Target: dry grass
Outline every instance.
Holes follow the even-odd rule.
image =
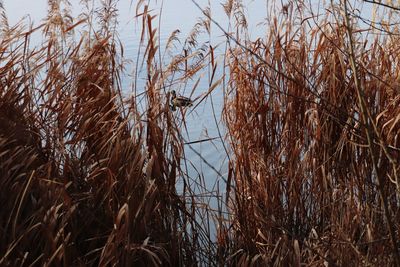
[[[165,71],[158,69],[155,56],[159,53],[156,43],[156,33],[147,6],[138,7],[138,16],[143,19],[142,43],[148,44],[144,57],[149,79],[144,89],[146,108],[139,113],[137,97],[124,99],[121,84],[124,62],[115,28],[117,22],[115,1],[102,1],[99,9],[88,9],[80,21],[75,21],[68,15],[68,2],[50,1],[48,19],[39,28],[26,30],[20,25],[10,29],[4,25],[0,42],[0,189],[1,210],[0,215],[0,266],[26,266],[30,265],[49,266],[86,266],[90,265],[111,266],[183,266],[196,265],[197,261],[210,248],[200,249],[200,242],[208,242],[209,235],[195,220],[194,205],[177,194],[175,183],[179,176],[182,143],[165,95],[161,90],[167,76],[174,75],[172,65]],[[33,48],[30,44],[32,34],[42,33],[43,44]],[[85,34],[78,35],[74,31],[78,29]]]
[[[215,49],[198,41],[200,34],[211,34],[211,27],[220,27],[211,18],[209,8],[193,28],[181,51],[175,52],[178,31],[172,33],[165,47],[161,48],[155,15],[150,11],[146,1],[137,1],[136,13],[141,25],[140,42],[132,96],[121,86],[126,63],[116,30],[117,20],[116,1],[101,1],[96,10],[88,1],[83,1],[86,10],[77,21],[69,15],[69,1],[50,1],[47,20],[36,28],[8,24],[6,13],[0,4],[0,237],[0,266],[190,266],[205,265],[238,266],[395,266],[398,259],[400,184],[400,145],[399,36],[394,34],[396,25],[388,26],[386,34],[372,38],[350,20],[352,9],[342,4],[331,7],[329,15],[317,22],[301,2],[285,5],[276,17],[267,17],[268,31],[265,39],[249,40],[244,6],[238,1],[225,1],[223,8],[232,22],[227,30],[226,76],[218,77]],[[185,157],[184,134],[188,110],[170,111],[168,93],[171,87],[186,88],[193,84],[190,95],[198,95],[193,110],[221,84],[225,87],[223,117],[226,124],[227,142],[224,146],[230,157],[225,199],[221,200],[219,191],[209,192],[202,174],[191,178],[187,166],[192,163]],[[205,94],[197,93],[199,72],[209,70],[209,88]],[[145,88],[139,88],[139,71],[143,66],[147,77]],[[217,198],[219,211],[211,211],[208,197]],[[35,47],[31,45],[33,34],[41,34],[43,42]],[[217,229],[216,241],[211,230],[212,223]]]
[[[232,232],[221,232],[229,255],[229,264],[239,265],[308,266],[380,266],[395,265],[398,235],[399,219],[398,178],[400,152],[399,133],[400,95],[398,89],[398,36],[392,35],[372,39],[366,34],[355,34],[356,28],[337,13],[316,24],[304,13],[292,5],[285,7],[285,12],[271,24],[265,41],[251,42],[240,36],[234,38],[247,46],[237,45],[229,51],[230,80],[225,106],[224,114],[232,151],[235,157],[230,166],[231,209],[233,214],[231,224]],[[349,31],[354,41],[349,42]],[[344,10],[344,6],[339,5],[338,10]],[[357,68],[352,68],[353,59]]]

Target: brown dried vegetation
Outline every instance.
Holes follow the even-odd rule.
[[[229,51],[229,68],[230,78],[224,113],[231,148],[235,157],[230,166],[229,188],[231,188],[231,232],[221,231],[232,264],[242,265],[299,266],[383,266],[399,264],[397,250],[399,235],[399,208],[398,173],[400,169],[400,97],[397,80],[399,72],[398,57],[399,43],[398,35],[389,35],[372,38],[366,34],[356,34],[357,26],[349,23],[350,12],[340,19],[331,15],[315,24],[310,17],[290,5],[281,16],[270,23],[266,41],[243,42],[241,34],[234,38],[247,46],[237,45]],[[340,10],[346,10],[347,6],[339,5]],[[351,64],[354,59],[356,68]]]
[[[163,84],[162,76],[155,63],[155,55],[158,51],[155,42],[156,29],[152,29],[152,18],[145,7],[139,16],[143,18],[142,43],[148,42],[145,57],[149,80],[143,90],[148,108],[142,112],[138,112],[138,103],[135,97],[125,98],[121,89],[121,74],[123,70],[123,57],[114,28],[116,21],[115,1],[103,1],[98,9],[87,11],[78,22],[59,10],[67,10],[69,6],[67,1],[49,1],[49,14],[45,23],[37,28],[26,30],[20,24],[11,29],[4,25],[0,42],[0,213],[0,266],[86,266],[90,265],[109,266],[164,266],[195,265],[198,257],[203,251],[198,244],[202,232],[187,204],[177,193],[175,185],[179,170],[182,147],[175,124],[165,97],[161,97],[160,88]],[[32,34],[43,34],[44,44],[31,48],[30,43]],[[73,33],[78,28],[82,34]],[[97,31],[92,24],[98,25]]]
[[[398,255],[400,192],[400,103],[398,55],[400,40],[396,34],[371,37],[360,32],[345,4],[334,6],[330,15],[316,22],[299,1],[283,6],[282,13],[268,19],[268,31],[265,38],[252,41],[248,38],[246,17],[241,1],[229,0],[222,4],[227,16],[234,21],[232,34],[225,32],[228,39],[224,67],[228,74],[219,80],[213,46],[201,46],[197,39],[201,33],[209,34],[216,23],[207,9],[186,40],[182,53],[174,54],[174,43],[178,41],[178,31],[173,32],[162,52],[153,15],[144,1],[138,1],[136,11],[141,24],[140,45],[146,49],[138,56],[136,67],[145,66],[147,78],[145,88],[139,88],[135,79],[133,96],[127,96],[122,84],[125,63],[122,46],[115,31],[117,23],[116,1],[102,1],[98,9],[90,9],[89,1],[82,1],[87,10],[77,21],[70,16],[68,1],[49,1],[48,19],[40,26],[26,30],[23,25],[10,26],[0,4],[0,266],[195,266],[199,265],[260,266],[381,266],[400,264]],[[184,154],[183,138],[179,129],[185,127],[186,109],[171,113],[167,91],[172,86],[186,86],[189,80],[210,64],[210,87],[198,102],[204,101],[221,83],[224,88],[223,118],[226,124],[226,148],[230,158],[225,200],[218,203],[219,211],[212,211],[197,190],[204,181],[196,184],[181,167],[189,163]],[[42,32],[43,44],[31,48],[31,38]],[[216,240],[210,230],[210,224],[217,225]],[[192,93],[200,83],[196,80]],[[170,56],[170,62],[165,62],[166,55]]]

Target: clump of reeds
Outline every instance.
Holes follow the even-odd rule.
[[[221,241],[228,264],[236,265],[285,266],[385,266],[398,264],[399,192],[400,145],[399,134],[400,95],[398,88],[398,36],[394,34],[373,38],[361,32],[349,17],[348,7],[343,5],[332,7],[333,14],[315,24],[305,12],[305,6],[299,8],[293,3],[284,7],[284,12],[270,22],[266,39],[252,42],[243,35],[231,37],[237,44],[228,51],[230,80],[225,101],[224,113],[233,159],[230,166],[228,189],[230,193],[231,231],[220,230]]]
[[[232,155],[227,180],[227,207],[221,200],[218,213],[212,214],[197,188],[203,181],[195,183],[181,167],[186,161],[180,127],[185,127],[185,110],[171,113],[168,92],[172,85],[185,87],[210,61],[210,87],[201,101],[218,85],[213,49],[197,44],[197,36],[203,31],[210,34],[210,10],[204,10],[205,18],[195,25],[180,54],[174,55],[170,49],[177,38],[177,32],[173,32],[162,52],[153,15],[143,1],[138,1],[137,16],[142,21],[140,41],[145,50],[136,64],[145,66],[147,79],[143,89],[136,80],[134,95],[127,97],[121,82],[125,63],[116,32],[117,18],[116,1],[102,1],[99,9],[91,10],[89,2],[84,2],[87,10],[78,21],[70,17],[68,1],[49,1],[49,14],[44,24],[32,29],[9,25],[1,5],[0,73],[0,266],[44,265],[67,266],[109,265],[144,266],[190,266],[203,264],[277,266],[382,266],[398,264],[398,213],[400,192],[399,167],[400,100],[398,58],[398,35],[392,34],[370,40],[363,36],[350,18],[347,5],[332,6],[332,15],[313,23],[301,3],[284,5],[280,17],[271,19],[267,37],[253,42],[248,39],[246,18],[240,1],[226,1],[224,9],[236,22],[228,31],[236,32],[236,37],[225,31],[229,39],[226,63],[229,78],[223,114]],[[210,235],[211,215],[217,216],[218,228],[216,245]],[[42,31],[44,43],[31,47],[31,35]],[[177,190],[177,179],[183,183]],[[172,58],[165,63],[165,54]]]
[[[22,24],[11,28],[6,24],[2,24],[0,43],[0,137],[0,266],[47,265],[62,266],[150,266],[168,266],[196,265],[200,257],[211,258],[199,244],[208,242],[209,235],[196,221],[195,202],[186,201],[192,194],[184,187],[185,199],[178,195],[175,183],[179,176],[182,143],[164,91],[166,77],[173,76],[175,65],[184,63],[173,61],[164,72],[156,63],[159,51],[156,34],[147,6],[138,5],[138,17],[143,18],[141,43],[148,46],[144,55],[149,79],[145,87],[146,105],[142,111],[135,96],[126,101],[121,84],[124,62],[116,33],[117,13],[114,1],[102,1],[98,9],[86,11],[79,20],[74,20],[69,13],[68,1],[49,1],[49,14],[44,24],[36,28],[26,30]],[[43,44],[32,47],[30,43],[32,33],[42,32]],[[75,34],[76,28],[84,34]]]

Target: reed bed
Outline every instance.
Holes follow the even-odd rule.
[[[88,1],[83,2],[84,13],[78,18],[71,18],[69,1],[49,1],[48,16],[42,25],[27,28],[23,23],[15,26],[8,25],[6,12],[2,9],[0,48],[0,234],[0,266],[197,266],[199,258],[210,259],[212,247],[200,243],[211,244],[210,235],[196,219],[194,195],[186,186],[179,195],[175,186],[180,173],[182,146],[176,120],[170,110],[167,97],[162,89],[184,59],[178,58],[162,70],[158,61],[157,30],[153,25],[154,16],[143,1],[138,2],[137,17],[143,23],[140,41],[146,48],[142,55],[148,78],[145,88],[138,88],[136,94],[126,96],[121,87],[121,78],[124,72],[123,50],[116,31],[117,19],[116,1],[101,1],[97,9]],[[39,35],[42,41],[39,45],[31,45],[32,35]],[[188,74],[195,75],[197,69],[186,63]],[[139,94],[144,100],[139,103]]]
[[[400,140],[399,40],[395,25],[371,24],[386,27],[384,35],[372,35],[372,28],[362,29],[355,11],[346,1],[332,3],[324,17],[318,16],[300,0],[281,6],[281,12],[266,16],[266,36],[253,41],[247,31],[245,7],[241,1],[227,0],[222,4],[231,22],[228,29],[222,29],[227,37],[223,76],[218,77],[218,63],[215,48],[198,40],[201,34],[211,35],[211,27],[220,28],[208,8],[183,43],[182,51],[177,51],[178,31],[172,33],[165,46],[161,47],[156,18],[146,1],[137,1],[136,14],[141,30],[137,37],[140,44],[131,92],[122,87],[128,63],[117,32],[118,12],[115,0],[99,1],[99,7],[93,7],[90,1],[82,1],[83,13],[77,18],[72,18],[69,1],[48,1],[48,15],[43,24],[35,26],[10,25],[0,1],[0,266],[399,266]],[[187,171],[191,162],[185,155],[186,118],[192,111],[188,109],[171,110],[169,90],[176,87],[191,90],[190,95],[197,95],[193,110],[214,91],[223,88],[224,103],[222,115],[226,127],[218,130],[220,140],[226,131],[224,148],[230,160],[223,198],[220,190],[210,191],[201,172],[194,174]],[[201,75],[208,71],[209,87],[203,94],[196,92]],[[146,83],[140,88],[140,68],[145,69]],[[210,199],[216,199],[218,210],[211,210]],[[39,45],[31,45],[38,34],[41,41]],[[216,173],[218,168],[202,158]],[[393,18],[392,13],[382,15],[382,19]]]
[[[246,24],[237,23],[244,31],[230,38],[236,42],[227,53],[230,78],[225,100],[224,117],[228,131],[227,135],[234,158],[231,162],[229,180],[231,220],[229,226],[220,230],[222,254],[227,256],[229,265],[288,266],[398,266],[399,192],[398,174],[400,167],[399,132],[400,96],[398,87],[399,69],[398,60],[399,40],[397,34],[371,35],[357,24],[354,12],[345,0],[329,7],[332,12],[322,19],[309,13],[304,3],[293,3],[283,6],[281,14],[268,22],[266,40],[250,41],[246,36]],[[394,27],[388,32],[396,32]]]

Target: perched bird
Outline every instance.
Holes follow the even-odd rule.
[[[172,98],[171,99],[171,108],[174,112],[175,111],[177,107],[183,107],[192,106],[192,100],[189,98],[182,96],[177,96],[175,90],[172,90],[171,93]]]

